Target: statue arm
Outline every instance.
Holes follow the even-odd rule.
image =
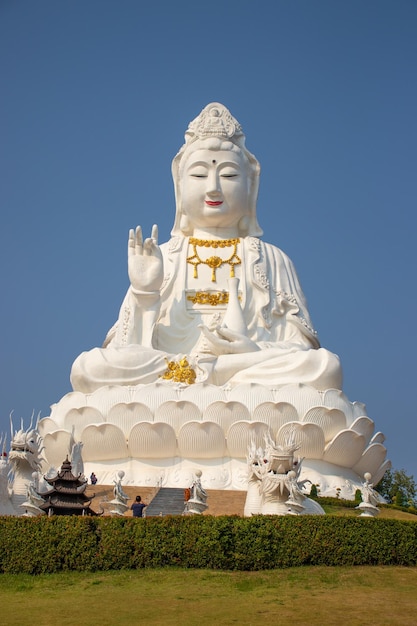
[[[283,347],[297,346],[301,349],[319,348],[320,344],[317,334],[313,327],[308,310],[306,299],[303,292],[293,263],[282,251],[270,245],[269,256],[273,256],[269,259],[275,278],[271,295],[271,310],[273,333],[278,343]]]
[[[114,327],[109,332],[103,347],[112,346],[121,346],[135,344],[152,347],[152,338],[154,326],[158,317],[160,305],[160,299],[159,292],[154,294],[149,293],[145,294],[139,294],[134,292],[130,287],[120,309],[118,321]]]
[[[136,230],[131,229],[129,233],[128,246],[128,271],[131,284],[121,307],[117,324],[108,332],[103,348],[112,345],[123,345],[138,344],[152,348],[152,339],[153,329],[159,313],[160,303],[160,289],[163,278],[163,260],[161,250],[158,244],[158,229],[154,224],[150,238],[143,240],[141,226],[137,226]]]

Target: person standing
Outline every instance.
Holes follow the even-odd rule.
[[[133,512],[133,517],[143,517],[143,512],[147,505],[141,501],[141,496],[137,495],[135,500],[133,504],[131,505],[131,509]]]

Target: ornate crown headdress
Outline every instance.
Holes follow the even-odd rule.
[[[190,123],[185,134],[186,143],[199,139],[204,139],[210,137],[217,137],[227,139],[244,137],[242,127],[225,106],[219,103],[211,103],[202,110],[199,116]]]

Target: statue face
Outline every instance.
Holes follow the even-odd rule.
[[[181,210],[188,217],[191,228],[236,228],[240,219],[249,212],[248,179],[246,159],[240,151],[200,149],[191,153],[184,165],[181,178]]]

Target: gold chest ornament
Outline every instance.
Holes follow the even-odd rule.
[[[206,265],[212,269],[211,281],[216,283],[216,270],[224,265],[229,264],[230,268],[230,277],[235,278],[235,266],[241,264],[241,259],[237,253],[237,247],[241,239],[237,238],[222,240],[206,240],[190,237],[189,242],[193,249],[193,254],[186,259],[188,263],[194,266],[193,278],[198,278],[198,266],[202,264]],[[222,248],[231,247],[233,248],[232,253],[228,259],[222,259],[221,257],[214,255],[205,259],[201,258],[197,249],[198,247],[213,248]]]

